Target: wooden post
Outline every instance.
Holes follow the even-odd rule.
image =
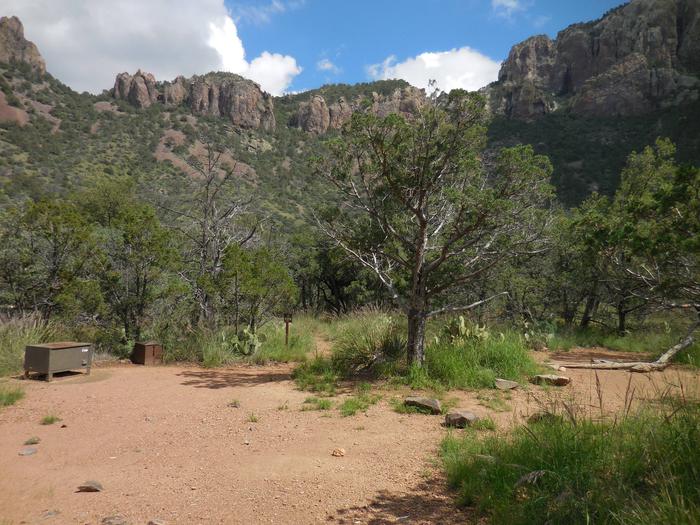
[[[292,317],[291,313],[289,313],[284,315],[285,329],[285,346],[288,347],[289,333],[289,325],[292,321]]]

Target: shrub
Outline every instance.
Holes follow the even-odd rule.
[[[302,364],[295,368],[292,375],[299,389],[331,395],[335,394],[336,385],[339,378],[332,366],[330,359],[318,356],[313,359]]]
[[[58,416],[51,414],[43,417],[40,422],[41,425],[51,425],[61,420]]]
[[[441,455],[449,484],[458,490],[461,504],[475,507],[478,513],[489,518],[495,524],[576,523],[698,523],[700,504],[700,448],[700,405],[686,404],[663,414],[644,412],[617,422],[572,421],[564,418],[547,418],[526,427],[515,428],[509,435],[479,437],[470,432],[458,437],[451,435],[442,442]]]
[[[251,361],[261,364],[269,362],[302,362],[307,359],[307,355],[313,352],[315,348],[314,338],[315,322],[311,317],[299,316],[290,327],[289,346],[285,346],[285,328],[282,322],[271,322],[265,325],[259,330],[260,348],[250,357]]]

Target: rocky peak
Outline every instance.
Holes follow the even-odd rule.
[[[624,115],[640,113],[697,99],[700,88],[700,0],[633,0],[626,4],[610,11],[599,20],[572,25],[561,31],[555,40],[540,35],[530,38],[512,48],[499,73],[499,80],[484,89],[494,112],[513,118],[530,119],[563,107],[581,114],[596,115]]]
[[[41,74],[45,73],[46,69],[44,60],[41,56],[36,45],[30,41],[26,40],[24,36],[24,29],[21,21],[16,16],[0,17],[0,62],[10,63],[11,62],[22,62],[30,65],[32,69]]]
[[[323,96],[319,94],[313,94],[309,100],[301,102],[297,111],[290,121],[290,125],[315,134],[322,134],[330,130],[338,129],[351,118],[352,114],[363,107],[363,99],[360,97],[349,103],[343,96],[329,105]],[[425,104],[426,98],[424,90],[409,86],[403,88],[399,88],[389,95],[381,95],[375,92],[371,95],[369,110],[373,113],[382,117],[394,113],[406,116],[414,114]]]
[[[152,74],[139,71],[135,74],[122,73],[117,76],[112,94],[117,99],[125,100],[136,107],[145,108],[157,102],[169,106],[187,106],[193,114],[223,117],[228,118],[232,124],[243,128],[260,129],[272,132],[275,128],[275,121],[272,97],[261,90],[258,84],[234,74],[214,73],[187,79],[181,76],[170,82],[158,84]]]

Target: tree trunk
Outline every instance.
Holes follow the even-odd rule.
[[[620,335],[624,335],[626,331],[626,317],[628,312],[626,308],[627,305],[625,300],[623,299],[618,302],[616,307],[618,320],[618,332]]]
[[[597,284],[596,284],[588,295],[583,315],[580,322],[580,327],[584,329],[588,328],[589,325],[592,320],[598,303]]]
[[[408,328],[407,351],[408,362],[409,366],[414,365],[422,367],[425,356],[424,351],[425,339],[426,313],[415,309],[411,309],[408,313]]]

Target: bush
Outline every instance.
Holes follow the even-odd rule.
[[[584,523],[686,523],[700,523],[700,447],[700,404],[685,404],[665,414],[645,412],[616,423],[584,421],[575,422],[562,418],[546,418],[527,427],[519,427],[506,436],[489,436],[480,438],[470,431],[462,437],[448,436],[442,443],[441,453],[449,484],[458,490],[460,504],[475,507],[478,513],[489,518],[495,524]]]
[[[336,385],[339,378],[331,363],[330,359],[320,356],[318,356],[313,359],[302,364],[295,368],[292,375],[299,389],[331,395],[335,394]]]
[[[315,350],[314,335],[315,321],[312,317],[299,316],[290,327],[289,345],[285,347],[285,328],[283,323],[278,321],[266,324],[260,329],[258,334],[261,342],[260,347],[251,357],[252,362],[263,364],[269,362],[303,362],[307,359],[307,355]]]
[[[385,365],[404,357],[406,347],[401,328],[397,324],[394,318],[383,312],[366,310],[345,318],[340,322],[341,326],[332,337],[334,341],[332,360],[333,366],[336,371],[344,376],[348,376],[361,371],[372,369],[376,372]]]

